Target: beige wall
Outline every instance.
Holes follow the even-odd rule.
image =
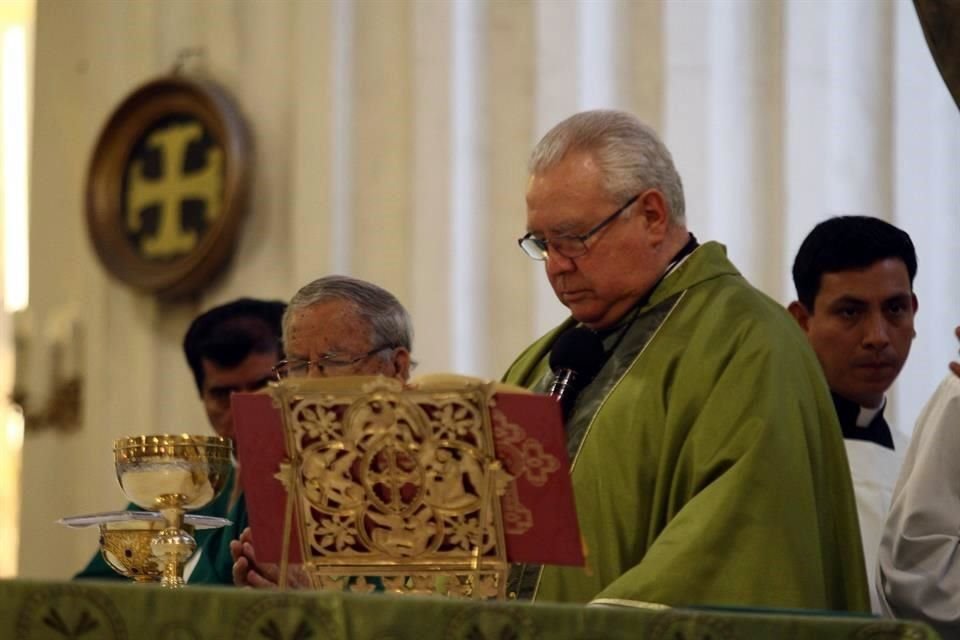
[[[141,0],[39,0],[37,15],[31,245],[31,318],[37,345],[28,369],[31,388],[43,392],[43,332],[64,318],[76,318],[84,329],[83,372],[86,384],[83,426],[75,434],[28,433],[24,454],[21,575],[64,578],[79,568],[95,547],[95,533],[63,530],[53,521],[63,515],[117,508],[125,503],[113,474],[110,446],[116,436],[153,432],[204,432],[207,427],[179,349],[190,318],[200,310],[240,295],[287,298],[303,283],[333,271],[368,278],[396,292],[414,315],[419,373],[449,370],[496,377],[525,344],[564,316],[537,268],[514,245],[524,226],[525,156],[536,138],[559,119],[583,107],[614,106],[631,109],[662,130],[684,177],[691,225],[701,238],[725,241],[746,275],[783,303],[791,297],[785,270],[805,232],[819,219],[842,212],[876,213],[907,227],[921,249],[920,335],[897,400],[897,426],[906,431],[955,349],[948,330],[960,320],[960,277],[945,259],[956,255],[960,193],[954,170],[960,163],[960,119],[930,60],[909,3],[633,2],[338,0]],[[206,55],[193,69],[215,78],[234,94],[254,132],[257,161],[250,208],[231,268],[195,300],[159,303],[108,278],[94,257],[84,229],[83,195],[86,166],[97,134],[112,109],[136,86],[170,70],[179,50],[203,46]]]

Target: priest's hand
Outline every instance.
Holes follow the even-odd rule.
[[[258,588],[277,588],[279,583],[279,566],[274,563],[260,563],[256,562],[256,556],[251,528],[247,527],[242,532],[239,538],[230,542],[230,550],[233,561],[232,573],[234,585]],[[311,587],[309,578],[299,565],[289,565],[287,575],[288,587],[298,589]]]
[[[246,526],[237,540],[230,541],[230,550],[233,561],[232,573],[234,585],[262,588],[277,588],[278,573],[276,565],[268,564],[261,566],[257,564],[251,529]]]

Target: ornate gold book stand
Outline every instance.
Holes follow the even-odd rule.
[[[281,587],[300,558],[299,568],[314,588],[350,591],[373,591],[378,583],[388,592],[407,594],[436,594],[483,599],[504,598],[508,568],[500,499],[511,479],[495,456],[489,407],[492,385],[460,380],[409,391],[392,379],[354,378],[296,379],[273,385],[270,392],[283,418],[287,458],[276,475],[287,489],[281,562]]]

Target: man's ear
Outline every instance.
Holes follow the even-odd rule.
[[[405,383],[409,380],[411,365],[411,357],[409,351],[401,346],[395,349],[393,357],[393,363],[395,371],[395,377]]]
[[[789,304],[787,308],[790,313],[798,323],[804,332],[808,332],[808,325],[810,314],[804,305],[798,301],[794,301]]]
[[[637,206],[640,212],[636,215],[641,216],[651,237],[656,240],[663,238],[666,234],[669,227],[670,217],[669,207],[663,194],[658,189],[648,189],[639,196]]]

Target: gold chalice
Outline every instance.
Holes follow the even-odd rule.
[[[151,551],[161,564],[162,574],[161,585],[168,587],[184,586],[183,565],[196,548],[196,542],[184,527],[184,512],[201,508],[214,500],[223,488],[231,471],[232,443],[227,439],[217,436],[175,435],[148,435],[123,438],[116,441],[114,447],[116,472],[121,488],[129,499],[142,508],[162,513],[165,526],[151,539]]]

